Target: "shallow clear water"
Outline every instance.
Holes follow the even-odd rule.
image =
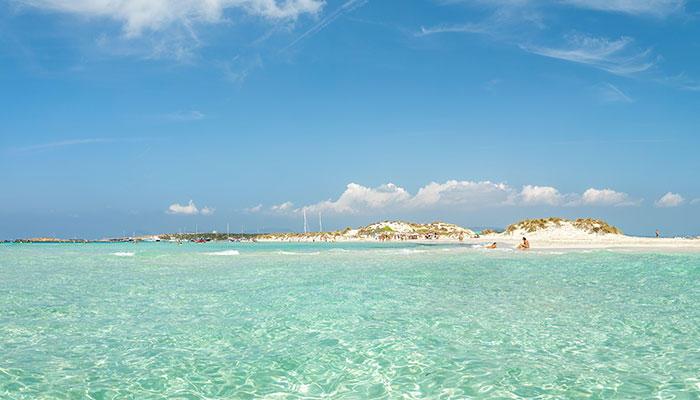
[[[468,398],[656,398],[697,399],[700,395],[700,254],[638,254],[607,252],[551,254],[540,252],[489,251],[454,245],[436,246],[375,244],[198,244],[142,244],[0,245],[0,398]]]

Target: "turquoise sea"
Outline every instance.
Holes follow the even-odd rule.
[[[214,399],[421,398],[436,399],[485,398],[700,399],[700,253],[540,252],[491,251],[456,245],[384,244],[281,244],[261,243],[203,244],[142,243],[136,244],[0,244],[0,399]]]

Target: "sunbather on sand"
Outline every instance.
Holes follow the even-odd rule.
[[[529,241],[524,237],[523,238],[523,242],[516,247],[516,249],[528,250],[530,247]]]

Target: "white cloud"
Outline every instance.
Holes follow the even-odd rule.
[[[207,23],[217,23],[223,21],[225,11],[229,9],[237,9],[253,16],[274,20],[293,20],[304,14],[316,15],[326,3],[321,0],[210,0],[199,1],[177,0],[14,0],[18,3],[38,8],[90,17],[113,19],[123,24],[123,29],[127,37],[136,37],[141,35],[144,30],[157,31],[162,30],[177,23],[190,29],[193,22]]]
[[[256,205],[256,206],[244,209],[245,212],[252,213],[259,212],[261,211],[263,206],[261,202],[260,204]]]
[[[658,58],[653,55],[651,50],[635,47],[633,38],[623,36],[616,40],[576,33],[564,35],[562,44],[542,44],[537,41],[541,34],[534,35],[529,33],[540,31],[546,28],[543,10],[547,3],[536,0],[499,0],[493,1],[469,0],[469,2],[480,2],[495,9],[492,14],[481,21],[447,25],[441,24],[431,27],[423,27],[414,35],[421,36],[450,33],[465,33],[486,35],[493,39],[517,46],[524,51],[543,56],[588,65],[618,75],[627,76],[651,70],[657,64]],[[638,1],[647,5],[637,6],[636,0],[624,1],[614,1],[564,0],[555,5],[568,5],[583,8],[635,13],[643,13],[642,10],[662,14],[661,5],[642,0]],[[454,0],[446,3],[463,2],[467,1]],[[671,1],[659,1],[658,3],[671,3]],[[609,3],[615,3],[607,7],[603,6]]]
[[[694,92],[700,91],[700,81],[689,77],[686,73],[682,73],[672,76],[668,76],[657,79],[658,82],[674,87],[684,90]]]
[[[558,190],[552,187],[544,186],[539,186],[527,185],[522,188],[520,195],[520,202],[524,205],[547,205],[554,206],[559,205],[563,202],[564,196],[560,194]]]
[[[37,144],[29,146],[10,148],[9,151],[19,153],[37,151],[60,149],[66,147],[80,145],[106,143],[134,143],[152,140],[152,138],[146,137],[120,137],[118,138],[96,138],[80,139],[60,141],[47,143]]]
[[[668,192],[662,197],[654,203],[656,207],[665,208],[676,207],[684,204],[686,200],[679,194],[671,193],[673,192]]]
[[[293,47],[298,43],[314,35],[332,23],[341,16],[352,11],[368,2],[368,0],[347,0],[345,3],[322,19],[316,24],[298,37],[282,50],[285,51]]]
[[[564,0],[565,3],[582,8],[613,12],[618,12],[636,15],[640,15],[645,14],[659,16],[664,16],[683,9],[685,2],[684,0]]]
[[[557,2],[547,2],[539,0],[443,0],[443,3],[448,4],[460,2],[476,2],[491,6],[503,8],[537,8],[546,5],[565,5],[580,8],[599,11],[624,13],[632,15],[650,15],[662,17],[684,9],[686,0],[561,0]]]
[[[589,188],[582,195],[574,193],[563,194],[554,187],[544,186],[526,185],[519,191],[503,183],[464,181],[451,180],[444,183],[432,182],[422,187],[413,195],[404,189],[390,183],[373,188],[354,183],[349,184],[337,200],[327,200],[317,203],[296,208],[290,201],[268,208],[269,212],[280,214],[297,214],[305,210],[311,213],[321,212],[325,213],[348,214],[370,213],[383,210],[400,211],[409,211],[444,208],[461,209],[460,210],[512,206],[632,206],[641,204],[641,200],[629,200],[628,194],[608,189]],[[261,204],[247,211],[264,211]]]
[[[497,40],[503,40],[517,43],[521,38],[523,28],[532,28],[539,30],[545,28],[542,14],[536,5],[535,1],[525,0],[449,0],[442,3],[449,4],[460,2],[480,2],[480,8],[487,7],[493,8],[493,12],[478,22],[469,22],[458,24],[440,24],[429,27],[422,26],[419,32],[414,34],[419,37],[438,34],[461,33],[486,35]]]
[[[622,37],[617,40],[612,40],[576,34],[564,36],[568,44],[564,47],[552,47],[520,45],[521,49],[527,52],[547,57],[589,65],[618,75],[629,75],[646,71],[653,67],[655,63],[651,58],[651,50],[637,51],[630,48],[633,39],[629,37]]]
[[[195,205],[191,199],[188,204],[184,206],[179,204],[174,204],[170,205],[166,213],[171,214],[188,214],[186,215],[198,214],[199,212],[198,208]]]
[[[272,211],[284,213],[287,212],[294,212],[299,210],[295,210],[292,202],[287,201],[279,205],[272,206],[271,209]]]
[[[378,209],[382,209],[393,206],[401,207],[412,197],[407,191],[391,183],[381,185],[375,188],[370,188],[354,183],[350,183],[340,197],[335,201],[328,200],[312,205],[304,207],[308,211],[317,212],[319,211],[341,213],[358,213],[367,210]]]
[[[634,102],[634,100],[623,92],[617,87],[607,82],[601,89],[601,93],[603,98],[606,102]]]
[[[618,39],[612,39],[576,33],[564,35],[564,43],[544,43],[539,40],[544,37],[553,37],[552,33],[545,35],[541,34],[546,30],[560,26],[561,18],[557,13],[566,12],[566,8],[584,9],[602,12],[623,13],[634,17],[647,17],[666,18],[674,14],[679,15],[686,14],[685,6],[688,0],[559,0],[555,1],[535,0],[438,0],[441,4],[451,6],[460,3],[476,5],[478,15],[485,9],[489,12],[480,20],[463,23],[437,24],[431,27],[422,27],[414,35],[420,37],[437,34],[462,33],[486,35],[493,40],[520,47],[523,51],[547,57],[583,64],[621,76],[634,76],[638,78],[642,73],[649,79],[670,86],[689,91],[700,91],[700,82],[682,73],[674,76],[669,76],[663,73],[659,65],[662,56],[654,54],[648,46],[635,46],[635,41],[630,37],[623,36]],[[603,95],[606,101],[635,101],[621,90],[611,85],[604,89]]]
[[[181,111],[165,115],[165,118],[168,119],[178,121],[188,121],[201,120],[206,118],[205,114],[199,111],[195,110],[189,111]]]
[[[696,205],[700,204],[700,198],[696,198],[698,199],[694,199],[689,203],[692,205]]]
[[[421,188],[411,201],[413,207],[418,207],[442,205],[483,206],[509,204],[513,202],[515,194],[514,190],[503,183],[497,184],[487,181],[478,182],[450,180],[443,184],[433,182]]]
[[[12,151],[17,152],[26,152],[38,150],[52,149],[57,148],[84,144],[101,143],[111,142],[115,139],[107,138],[89,138],[87,139],[82,139],[61,141],[41,144],[23,147],[14,148]]]
[[[270,208],[272,212],[288,214],[295,214],[305,210],[309,212],[325,212],[343,214],[349,214],[366,213],[375,210],[397,209],[408,210],[446,206],[459,206],[463,208],[497,206],[512,204],[517,193],[505,184],[495,184],[487,181],[483,182],[476,182],[452,180],[442,184],[433,182],[419,189],[416,195],[412,196],[408,191],[391,183],[381,185],[373,188],[353,183],[348,184],[345,191],[334,201],[328,200],[295,209],[290,201]]]
[[[455,25],[443,25],[432,27],[427,28],[425,27],[421,27],[421,31],[415,36],[424,36],[436,34],[447,33],[468,33],[485,34],[490,32],[484,25],[480,24],[475,24],[467,23],[469,24]]]
[[[262,68],[263,64],[262,58],[258,55],[247,57],[242,57],[239,55],[228,61],[221,63],[222,70],[226,79],[232,82],[239,83],[243,82],[248,76],[252,70]]]
[[[187,205],[174,204],[170,205],[168,209],[165,212],[172,215],[180,214],[187,215],[194,215],[198,214],[205,215],[213,215],[215,209],[204,206],[200,211],[191,199]]]
[[[203,207],[200,212],[203,215],[212,215],[214,214],[214,210],[213,208]]]
[[[610,189],[603,189],[601,190],[593,188],[588,188],[582,196],[580,203],[584,205],[603,206],[632,206],[641,204],[641,200],[633,201],[629,200],[627,194]]]

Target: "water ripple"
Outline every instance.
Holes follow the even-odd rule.
[[[506,398],[697,398],[700,394],[700,350],[696,341],[700,334],[700,265],[697,255],[625,254],[606,252],[532,256],[461,251],[435,251],[412,248],[390,248],[359,245],[344,251],[328,251],[321,244],[249,247],[237,257],[205,257],[179,246],[139,244],[139,257],[113,257],[118,245],[44,247],[0,249],[0,398],[171,398],[194,399],[231,398],[405,398],[411,399]],[[211,246],[212,253],[237,253],[232,248]],[[277,252],[301,253],[279,258]]]

